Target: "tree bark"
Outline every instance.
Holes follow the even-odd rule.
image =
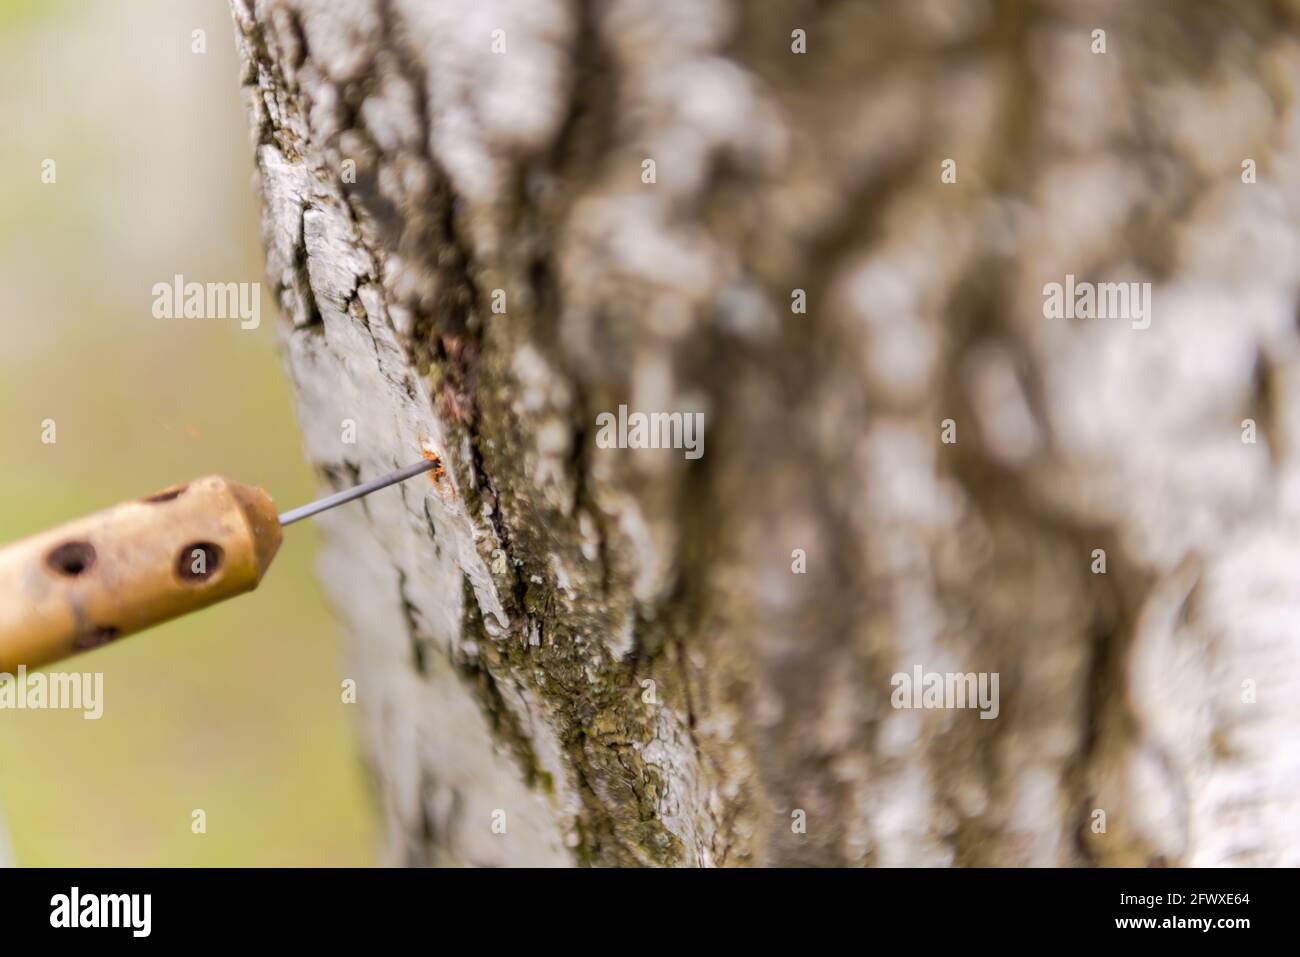
[[[396,863],[562,865],[1011,865],[1300,863],[1300,712],[1294,631],[1300,617],[1296,290],[1300,277],[1300,58],[1294,2],[737,2],[733,0],[357,0],[232,0],[265,219],[268,272],[282,306],[284,347],[310,455],[327,483],[340,488],[434,453],[443,469],[323,518],[322,575],[348,629],[348,660]],[[599,447],[596,419],[617,409],[705,414],[704,454]],[[1150,323],[1047,317],[1044,284],[1081,281],[1152,283]],[[998,673],[999,710],[894,708],[895,674]]]

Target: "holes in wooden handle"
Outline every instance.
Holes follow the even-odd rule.
[[[46,559],[47,566],[57,573],[69,577],[77,577],[87,572],[94,565],[96,558],[96,550],[88,541],[78,540],[63,543],[49,552]]]
[[[178,579],[188,584],[197,584],[210,580],[220,570],[224,556],[223,550],[218,545],[208,542],[198,542],[184,546],[177,557],[176,572]]]
[[[140,500],[144,503],[151,504],[162,503],[176,499],[187,490],[189,484],[181,484],[183,485],[173,486]]]
[[[116,639],[120,634],[120,630],[112,626],[92,626],[78,634],[74,642],[74,648],[81,651],[92,649]]]

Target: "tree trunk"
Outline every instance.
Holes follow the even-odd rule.
[[[1300,864],[1300,714],[1294,630],[1300,615],[1300,432],[1295,298],[1300,272],[1300,55],[1293,2],[762,2],[731,0],[370,0],[232,0],[264,208],[267,255],[309,452],[326,482],[339,488],[434,454],[440,470],[324,518],[323,577],[349,631],[348,662],[397,862],[470,864],[841,865]],[[704,414],[704,452],[601,447],[597,416],[631,412]],[[1136,299],[1119,319],[1050,316],[1044,286],[1068,282],[1151,282],[1147,329]],[[902,682],[916,670],[999,676],[992,707],[911,708]]]

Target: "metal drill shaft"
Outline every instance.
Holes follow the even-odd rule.
[[[284,513],[279,516],[279,523],[283,527],[366,495],[370,493],[432,469],[438,464],[436,460],[422,460],[422,461],[366,483],[339,492],[319,500]]]

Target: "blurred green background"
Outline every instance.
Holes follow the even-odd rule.
[[[8,541],[170,484],[215,471],[268,489],[283,508],[311,499],[318,490],[303,457],[290,394],[274,348],[278,317],[265,284],[251,159],[228,8],[224,0],[0,0],[0,394],[0,541]],[[342,865],[374,862],[377,828],[357,753],[351,706],[341,703],[337,631],[313,575],[314,530],[308,524],[293,528],[260,591],[73,660],[67,669],[104,672],[104,717],[90,722],[78,712],[0,710],[0,816],[19,865]],[[188,281],[263,282],[261,328],[246,332],[236,320],[154,319],[151,287],[179,273]],[[207,834],[191,834],[191,812],[206,811]],[[55,420],[57,443],[41,444],[41,422]],[[46,158],[57,162],[55,184],[40,181]],[[192,53],[194,30],[205,30],[206,53]]]

